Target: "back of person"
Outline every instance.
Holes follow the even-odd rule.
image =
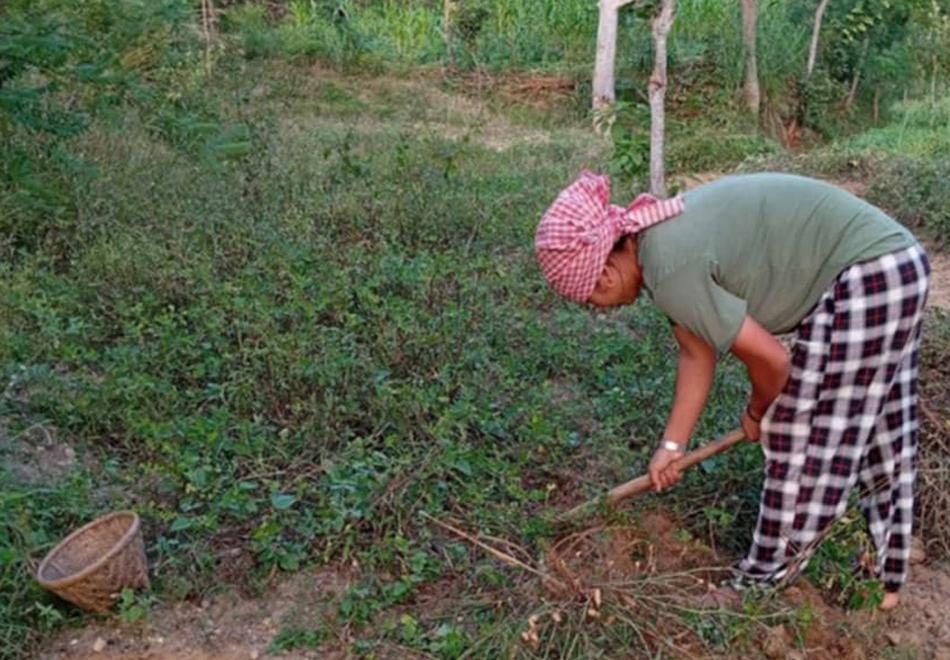
[[[906,229],[877,208],[839,188],[820,181],[787,174],[767,173],[726,177],[687,192],[683,214],[644,231],[639,238],[639,255],[645,287],[660,309],[722,351],[727,350],[746,313],[774,334],[789,331],[803,318],[840,273],[853,264],[914,245],[916,241]]]

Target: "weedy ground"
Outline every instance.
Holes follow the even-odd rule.
[[[229,612],[247,630],[262,630],[251,648],[279,652],[397,657],[675,657],[679,655],[749,657],[778,634],[787,650],[808,651],[811,631],[827,629],[829,608],[820,597],[792,603],[751,597],[741,613],[704,615],[694,607],[712,565],[728,564],[748,543],[756,509],[761,458],[751,444],[703,465],[670,495],[566,527],[557,514],[644,469],[672,397],[674,350],[666,322],[644,300],[628,311],[597,314],[556,301],[538,275],[530,247],[536,219],[560,185],[582,167],[624,170],[611,143],[592,136],[578,98],[528,94],[519,100],[436,74],[345,75],[312,65],[235,60],[220,63],[216,76],[182,86],[169,114],[158,118],[133,106],[100,115],[44,162],[69,213],[46,213],[46,190],[2,198],[34,223],[34,232],[10,239],[0,270],[0,510],[5,534],[0,541],[0,655],[27,654],[56,628],[94,622],[40,591],[29,575],[39,559],[70,528],[112,508],[135,508],[143,518],[154,588],[150,595],[124,595],[117,614],[140,638],[184,601],[191,621],[233,596],[267,604],[275,588],[290,594],[259,627]],[[847,527],[813,566],[827,600],[858,608],[875,603],[874,587],[850,579],[850,554],[861,538]],[[723,360],[697,438],[710,438],[734,427],[747,391],[743,372],[732,359]],[[874,635],[843,616],[832,623],[856,650]],[[946,320],[936,314],[927,322],[938,330],[928,356],[946,353]],[[579,589],[551,589],[560,566],[570,576],[584,570]],[[214,616],[209,624],[191,646],[215,649]],[[571,559],[553,556],[565,538],[584,540]],[[619,574],[589,574],[611,560],[624,564]],[[14,131],[17,148],[30,155],[32,136]],[[521,563],[502,562],[474,539]],[[674,153],[696,147],[672,136]],[[720,163],[731,168],[740,160],[732,151]],[[687,157],[674,174],[689,174]]]

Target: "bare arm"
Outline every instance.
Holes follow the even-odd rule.
[[[773,401],[782,392],[790,372],[790,358],[788,352],[776,338],[750,317],[746,317],[731,350],[736,357],[745,364],[752,387],[752,391],[747,412],[756,426]],[[756,427],[756,437],[750,439],[758,440]]]
[[[711,386],[715,369],[716,357],[714,349],[704,341],[683,327],[674,325],[673,331],[679,345],[679,353],[674,401],[663,438],[676,443],[681,447],[678,452],[659,447],[650,462],[649,472],[654,489],[660,491],[670,487],[679,481],[681,474],[670,464],[682,455],[706,402]]]
[[[734,342],[731,351],[745,364],[752,387],[748,411],[742,415],[742,427],[750,441],[759,439],[759,420],[784,387],[790,371],[790,359],[787,351],[770,333],[750,317],[746,317]],[[675,325],[674,333],[680,345],[675,399],[666,430],[665,438],[678,443],[684,449],[705,404],[712,382],[715,366],[715,352],[713,348],[684,328]],[[657,491],[668,488],[680,480],[680,474],[670,464],[683,453],[673,452],[660,448],[655,453],[650,466],[651,481]]]
[[[752,393],[750,399],[750,410],[755,417],[760,418],[783,389],[790,372],[790,360],[788,352],[776,338],[750,317],[746,317],[732,348],[732,352],[745,364],[752,387]]]
[[[665,430],[664,439],[676,442],[685,448],[704,407],[712,384],[715,369],[716,357],[714,349],[704,341],[682,326],[673,326],[673,332],[679,344],[675,398]]]

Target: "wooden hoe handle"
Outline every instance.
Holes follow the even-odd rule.
[[[745,439],[745,434],[741,429],[737,429],[705,445],[686,454],[671,464],[683,471],[727,450]],[[652,484],[648,473],[618,486],[609,491],[607,498],[608,505],[615,506],[625,500],[652,489]]]

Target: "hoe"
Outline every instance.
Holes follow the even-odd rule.
[[[745,435],[741,429],[736,429],[705,445],[686,454],[672,464],[684,471],[714,456],[724,452],[745,439]],[[614,508],[623,502],[652,489],[650,476],[646,474],[614,487],[606,495],[606,502],[609,507]],[[560,517],[563,519],[570,519],[589,511],[599,502],[600,497],[586,502],[568,511]]]

